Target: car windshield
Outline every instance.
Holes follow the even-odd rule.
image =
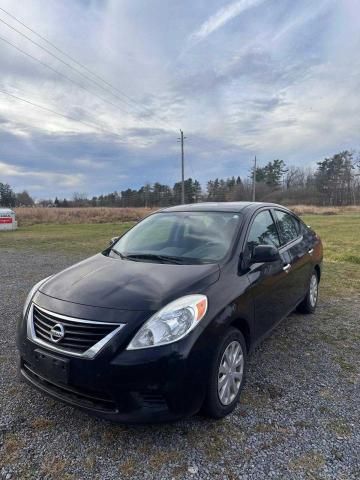
[[[240,220],[240,214],[231,212],[159,212],[148,217],[138,224],[123,236],[113,245],[112,250],[114,254],[135,261],[151,261],[161,263],[181,263],[185,264],[208,263],[216,263],[225,257],[229,250]]]

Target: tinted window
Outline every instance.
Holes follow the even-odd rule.
[[[292,215],[282,211],[277,210],[276,213],[278,221],[280,233],[282,238],[282,243],[285,244],[295,239],[299,236],[300,230],[300,226],[298,221]]]
[[[248,238],[247,243],[247,250],[251,253],[256,245],[273,245],[279,247],[280,243],[277,231],[276,226],[270,213],[267,209],[266,211],[260,212],[256,217],[251,227]]]
[[[135,250],[142,247],[145,244],[161,244],[164,242],[170,242],[171,234],[173,230],[174,224],[165,214],[160,216],[156,217],[156,221],[147,222],[146,227],[141,229],[137,229],[136,235],[131,239],[131,247]]]
[[[299,223],[300,227],[300,234],[304,235],[309,234],[309,229],[304,223],[300,221]]]
[[[203,263],[216,262],[224,258],[231,246],[240,221],[240,213],[218,212],[165,212],[152,215],[142,221],[122,237],[112,248],[124,255],[136,255],[143,254],[171,256],[181,259],[183,263]]]

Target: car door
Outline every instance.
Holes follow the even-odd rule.
[[[305,237],[304,237],[300,222],[296,217],[289,212],[278,209],[273,209],[275,214],[280,236],[281,244],[280,251],[289,253],[290,259],[290,266],[288,270],[288,294],[294,308],[297,303],[303,299],[309,284],[310,275],[312,271],[311,250]]]
[[[288,297],[288,274],[285,268],[290,262],[290,257],[287,250],[282,252],[279,250],[280,256],[279,260],[269,263],[252,263],[251,258],[254,247],[258,245],[273,245],[278,248],[281,244],[277,226],[270,209],[263,209],[254,216],[249,227],[243,250],[243,262],[247,269],[247,273],[254,306],[255,330],[257,339],[264,336],[278,321],[286,315],[291,307],[291,303]]]

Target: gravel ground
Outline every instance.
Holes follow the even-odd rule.
[[[198,417],[172,424],[152,426],[130,426],[114,425],[93,418],[45,397],[17,379],[17,355],[15,347],[15,326],[27,292],[36,281],[69,265],[79,258],[55,254],[37,254],[29,248],[26,252],[2,251],[0,257],[1,286],[0,291],[0,479],[120,479],[124,478],[159,479],[236,479],[360,479],[359,382],[359,341],[360,299],[322,299],[315,316],[291,315],[250,357],[247,383],[240,404],[232,415],[221,421],[211,421]]]

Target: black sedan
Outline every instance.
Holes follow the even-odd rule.
[[[128,422],[161,421],[192,415],[201,410],[212,417],[220,418],[230,413],[238,403],[245,376],[247,355],[277,324],[296,308],[306,313],[314,313],[317,304],[323,252],[320,238],[293,213],[280,205],[260,203],[236,202],[185,205],[163,209],[144,219],[121,237],[114,239],[106,250],[38,283],[31,291],[26,301],[22,317],[18,323],[17,342],[20,353],[20,370],[23,378],[46,394],[93,414],[113,420]]]

